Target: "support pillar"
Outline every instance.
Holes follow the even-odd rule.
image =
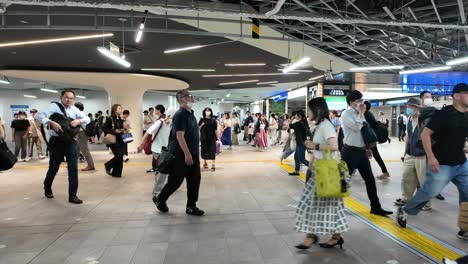
[[[129,118],[131,126],[131,132],[133,135],[134,141],[128,145],[128,149],[129,153],[136,153],[138,147],[141,143],[143,134],[143,119],[142,114],[143,96],[146,91],[144,88],[132,87],[130,92],[129,87],[103,87],[108,92],[109,100],[109,112],[113,104],[119,104],[122,106],[122,110],[129,110],[130,114]]]

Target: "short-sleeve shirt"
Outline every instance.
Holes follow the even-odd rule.
[[[23,132],[27,130],[30,126],[29,121],[25,119],[23,120],[13,120],[11,124],[11,128],[14,128],[16,132]]]
[[[432,148],[435,156],[439,162],[440,165],[452,166],[461,165],[466,162],[466,157],[464,151],[465,141],[468,136],[468,114],[457,111],[453,106],[448,106],[436,112],[431,120],[426,127],[434,131],[433,137],[432,137],[435,142]]]
[[[144,117],[144,129],[145,131],[149,129],[154,123],[157,119],[154,117],[150,117],[152,116],[148,115]],[[146,123],[150,123],[151,124],[146,124]]]
[[[165,123],[164,119],[159,119],[155,121],[155,122],[147,131],[147,133],[151,135],[154,138],[151,149],[153,153],[161,153],[162,148],[168,146],[168,142],[171,128],[170,124]]]
[[[340,122],[339,118],[336,118],[332,120],[332,123],[335,128],[335,129],[339,126],[341,126],[341,122]]]
[[[199,153],[199,142],[200,140],[199,129],[196,118],[193,114],[193,110],[189,111],[184,108],[180,108],[173,116],[172,131],[170,138],[170,147],[175,146],[175,154],[179,154],[183,152],[177,140],[176,136],[176,132],[180,131],[184,131],[184,137],[189,150],[194,159],[195,154],[197,157]]]
[[[322,121],[316,127],[313,139],[313,143],[322,145],[327,144],[328,139],[333,138],[337,138],[337,135],[336,130],[331,122],[327,119],[326,119]],[[321,159],[322,157],[322,151],[314,151],[314,155],[316,159]]]

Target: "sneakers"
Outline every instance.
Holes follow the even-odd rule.
[[[41,155],[40,154],[39,159],[42,159],[40,160],[47,158],[45,156]]]
[[[468,240],[468,231],[461,231],[461,230],[457,233],[457,237],[464,240]]]
[[[397,206],[404,206],[406,203],[406,201],[401,198],[399,198],[393,203]]]
[[[154,169],[150,169],[145,172],[147,173],[153,173],[156,171]]]
[[[125,155],[123,157],[123,161],[126,162],[130,161],[129,160],[129,157]]]
[[[375,177],[378,179],[382,180],[390,178],[390,177],[389,173],[383,173],[382,175]]]
[[[300,175],[299,172],[293,172],[288,174],[291,176],[299,176]]]
[[[164,202],[159,201],[157,200],[157,196],[153,196],[153,198],[152,199],[154,203],[159,211],[165,213],[169,212],[169,209],[166,203]]]
[[[198,207],[194,206],[192,207],[188,207],[186,210],[186,214],[197,216],[202,216],[204,215],[204,211],[199,209]]]
[[[406,227],[407,223],[408,214],[405,211],[404,213],[403,207],[399,207],[397,213],[397,221],[400,226],[404,228]]]
[[[446,259],[448,258],[443,258],[443,263],[446,264],[457,264],[457,262],[452,260]]]
[[[425,205],[421,210],[424,211],[428,211],[432,210],[432,207],[430,206]]]
[[[75,204],[81,204],[84,202],[77,197],[78,196],[72,196],[74,197],[69,197],[69,202]]]

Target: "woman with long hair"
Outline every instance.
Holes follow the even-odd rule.
[[[299,249],[306,249],[319,241],[319,235],[332,235],[328,242],[319,244],[324,248],[332,248],[338,245],[342,247],[344,241],[341,234],[349,230],[345,214],[343,198],[321,198],[316,196],[315,175],[314,164],[316,159],[321,159],[326,152],[338,152],[338,147],[336,130],[330,120],[328,107],[324,98],[320,97],[312,99],[308,103],[310,119],[314,120],[316,124],[316,128],[312,141],[306,139],[305,146],[309,149],[314,150],[308,170],[310,177],[307,181],[296,211],[296,221],[295,230],[306,234],[305,241],[295,247]]]
[[[238,139],[238,135],[240,132],[240,121],[236,112],[233,112],[231,120],[232,134],[231,140],[232,138],[232,144],[235,145],[239,145]]]
[[[229,146],[228,149],[232,149],[231,126],[231,122],[229,113],[225,113],[224,115],[224,119],[221,120],[222,124],[222,131],[221,144]]]
[[[267,120],[266,119],[264,114],[261,114],[256,126],[256,144],[257,148],[261,150],[265,150],[268,146],[267,132],[268,130],[269,125]]]
[[[307,119],[303,110],[297,110],[296,113],[296,120],[298,121],[289,125],[290,132],[294,135],[296,143],[295,153],[294,157],[295,161],[295,171],[288,175],[295,176],[299,175],[300,165],[303,164],[309,167],[309,163],[305,157],[305,147],[304,143],[307,138],[311,134],[309,128],[308,124]]]
[[[211,108],[207,107],[202,111],[202,117],[199,122],[200,131],[201,151],[201,156],[203,160],[204,158],[204,163],[203,167],[208,170],[208,165],[207,160],[212,160],[212,165],[211,170],[215,171],[216,142],[218,137],[217,132],[218,132],[217,127],[217,122],[213,116],[213,112]]]
[[[105,122],[103,126],[104,135],[111,134],[115,135],[116,139],[115,144],[108,145],[112,152],[114,156],[113,158],[105,163],[105,168],[107,174],[113,177],[122,177],[123,163],[124,143],[121,134],[126,128],[124,121],[121,117],[122,111],[122,107],[118,104],[114,104],[111,109],[111,113],[109,117],[107,117]]]
[[[276,145],[277,134],[278,126],[278,120],[275,114],[271,114],[271,115],[268,132],[269,137],[273,145]]]

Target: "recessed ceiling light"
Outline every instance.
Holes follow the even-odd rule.
[[[77,95],[76,94],[76,98],[85,99],[87,98],[85,96]]]
[[[42,88],[39,90],[46,92],[55,93],[59,93],[57,92],[59,91],[50,89]]]
[[[225,83],[221,83],[218,85],[222,86],[229,85],[240,84],[249,83],[258,82],[258,80],[248,80],[246,81],[230,82]]]
[[[288,75],[296,75],[300,73],[256,73],[254,74],[236,74],[218,75],[203,75],[202,77],[208,78],[227,77],[239,77],[258,76],[269,76]]]
[[[0,48],[5,47],[15,46],[19,46],[30,45],[47,43],[60,42],[70,41],[81,40],[98,38],[111,37],[113,36],[113,33],[104,33],[106,34],[101,34],[87,35],[70,37],[60,38],[47,39],[37,40],[24,41],[14,42],[4,43],[0,43]]]
[[[25,95],[27,94],[23,95],[25,98],[37,98],[37,96],[31,95]]]
[[[8,80],[4,79],[0,79],[0,83],[5,84],[10,84],[10,82]]]
[[[214,72],[217,70],[213,69],[182,69],[172,68],[174,69],[168,68],[143,68],[142,71],[172,71],[189,72]]]
[[[267,64],[265,63],[229,63],[224,65],[227,67],[240,67],[257,66],[264,66]]]

